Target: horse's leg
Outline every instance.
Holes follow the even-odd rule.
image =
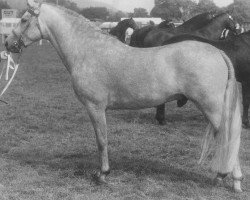
[[[242,96],[243,108],[243,112],[242,121],[243,125],[247,128],[249,128],[250,126],[249,127],[248,113],[250,102],[250,84],[246,83],[242,83]]]
[[[241,171],[239,159],[237,159],[237,163],[232,173],[234,182],[234,185],[233,185],[235,192],[242,192],[241,185],[242,177],[242,173]]]
[[[165,125],[166,121],[165,120],[165,104],[160,104],[162,105],[157,106],[156,110],[156,114],[155,117],[157,121],[158,121],[160,125]]]
[[[105,112],[105,108],[101,106],[93,104],[94,103],[87,103],[86,105],[88,113],[92,122],[95,131],[97,144],[98,145],[99,155],[101,166],[101,170],[94,175],[95,180],[99,183],[103,183],[107,182],[105,180],[106,176],[110,173],[109,161],[108,160],[108,149],[107,132],[106,119]]]
[[[215,153],[212,164],[212,169],[218,173],[215,182],[221,181],[225,178],[227,174],[232,172],[234,181],[234,190],[237,192],[241,192],[241,179],[242,175],[239,160],[240,134],[241,136],[241,118],[239,98],[237,86],[235,82],[235,93],[226,92],[226,96],[225,101],[216,100],[216,97],[213,101],[213,97],[206,96],[203,101],[201,99],[202,104],[198,103],[198,105],[206,116],[212,125],[214,129],[210,129],[204,140],[203,145],[203,150],[202,155],[206,155],[210,143],[214,140],[216,144]],[[206,158],[206,156],[202,156],[202,158]]]

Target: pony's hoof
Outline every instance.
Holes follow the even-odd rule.
[[[222,178],[216,177],[213,181],[213,185],[217,187],[223,187],[224,186],[224,182]]]
[[[242,177],[240,178],[234,178],[233,187],[235,193],[241,193],[242,191],[241,187],[241,183],[243,178]]]
[[[92,174],[92,178],[94,182],[98,185],[103,185],[107,184],[106,177],[106,175],[101,173],[102,172],[99,171],[95,172]]]

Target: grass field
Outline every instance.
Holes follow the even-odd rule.
[[[150,109],[135,111],[108,111],[107,115],[110,163],[112,171],[108,178],[110,184],[105,186],[98,186],[93,183],[91,175],[98,166],[97,147],[95,141],[94,132],[89,118],[83,106],[76,99],[71,86],[69,75],[56,53],[46,42],[45,45],[39,46],[35,44],[24,51],[16,78],[3,98],[10,105],[0,104],[0,124],[1,128],[0,139],[0,200],[94,200],[98,199],[109,200],[117,199],[128,200],[162,199],[173,200],[250,200],[250,131],[243,129],[240,155],[244,175],[243,186],[244,193],[240,194],[233,193],[231,188],[232,182],[231,178],[226,178],[224,187],[214,187],[212,181],[215,176],[206,165],[202,166],[196,165],[200,152],[200,142],[207,124],[200,112],[190,102],[182,108],[176,108],[176,102],[167,104],[166,109],[167,125],[159,126],[154,119],[155,109]]]

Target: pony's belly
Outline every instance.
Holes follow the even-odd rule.
[[[107,107],[109,109],[138,109],[149,108],[157,106],[164,103],[180,99],[183,95],[179,94],[164,94],[159,96],[157,95],[152,95],[151,97],[143,98],[130,98],[126,97],[120,98],[122,97],[117,98],[113,98],[109,103]]]

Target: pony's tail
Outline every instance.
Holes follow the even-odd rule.
[[[225,54],[225,53],[221,51],[223,58],[227,65],[228,69],[228,80],[225,92],[224,99],[224,103],[222,111],[222,115],[220,125],[218,131],[215,132],[214,128],[210,123],[207,129],[207,132],[203,140],[202,153],[199,162],[203,161],[207,156],[210,150],[209,147],[213,140],[215,144],[215,152],[214,156],[212,160],[212,170],[221,173],[225,174],[231,172],[235,166],[236,166],[239,152],[241,131],[241,119],[240,108],[239,93],[235,77],[234,70],[233,66],[230,60]]]

